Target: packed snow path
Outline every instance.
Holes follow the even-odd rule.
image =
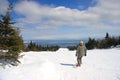
[[[65,48],[62,48],[55,52],[48,52],[50,51],[44,52],[46,51],[38,52],[25,52],[21,54],[24,54],[23,58],[20,59],[21,63],[19,66],[15,67],[10,67],[12,68],[7,67],[4,69],[0,68],[0,80],[120,80],[120,49],[115,49],[97,50],[99,49],[92,50],[88,50],[87,52],[87,56],[85,57],[83,57],[83,65],[82,63],[81,67],[73,68],[73,66],[76,62],[75,51],[70,51]]]

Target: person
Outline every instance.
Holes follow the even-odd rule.
[[[86,46],[85,46],[83,41],[80,41],[80,43],[77,48],[76,53],[77,58],[77,62],[76,66],[81,66],[82,62],[82,57],[85,56],[86,56],[87,49]]]

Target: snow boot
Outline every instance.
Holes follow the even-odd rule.
[[[80,65],[81,64],[76,64],[76,67],[79,67]]]

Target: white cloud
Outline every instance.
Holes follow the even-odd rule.
[[[98,0],[98,2],[96,6],[88,8],[87,10],[81,11],[80,10],[67,8],[63,6],[56,7],[46,6],[42,5],[32,1],[23,1],[15,5],[15,6],[14,10],[19,14],[23,15],[24,17],[25,18],[18,19],[18,22],[28,25],[35,25],[35,28],[38,29],[56,29],[62,26],[75,26],[76,29],[76,26],[79,27],[83,26],[86,27],[92,31],[96,32],[98,30],[103,30],[110,31],[108,30],[118,31],[120,30],[119,25],[120,27],[120,0]],[[58,35],[54,36],[53,35],[53,39],[55,37],[57,38]]]
[[[99,0],[99,3],[97,7],[90,8],[88,11],[89,12],[97,14],[100,16],[99,22],[103,22],[101,21],[114,23],[120,24],[120,8],[118,7],[120,7],[119,3],[120,5],[120,0]]]
[[[0,0],[0,15],[5,13],[7,9],[9,2],[6,0]]]
[[[56,8],[52,7],[39,5],[38,3],[33,2],[29,1],[29,2],[27,1],[23,1],[25,2],[22,2],[16,5],[15,7],[15,11],[25,16],[26,17],[20,20],[21,21],[25,23],[37,24],[35,23],[37,23],[41,25],[40,27],[44,27],[45,24],[45,26],[48,25],[55,25],[57,27],[65,25],[81,26],[83,25],[88,23],[86,22],[91,22],[91,20],[95,20],[99,18],[99,16],[93,13],[89,13],[85,11],[80,11],[76,9],[72,9],[63,7],[64,6],[58,7],[54,7]]]

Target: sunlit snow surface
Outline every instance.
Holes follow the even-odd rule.
[[[4,70],[1,66],[0,71],[0,80],[120,80],[120,50],[119,48],[109,49],[100,49],[88,50],[87,52],[87,56],[85,57],[83,57],[83,62],[81,66],[81,67],[74,68],[73,65],[76,64],[76,59],[75,52],[77,51],[70,51],[65,48],[60,48],[58,51],[54,52],[47,51],[37,52],[31,52],[33,51],[27,52],[23,52],[22,55],[24,55],[23,58],[20,58],[21,64],[18,65],[20,66],[14,67],[6,67]]]

